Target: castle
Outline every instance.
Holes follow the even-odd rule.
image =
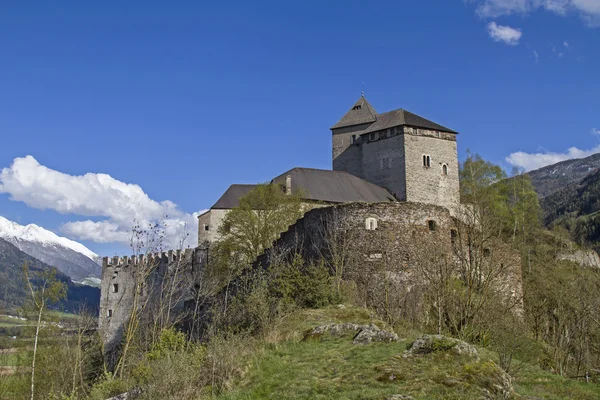
[[[378,114],[363,95],[332,128],[332,170],[321,170],[305,168],[294,168],[272,179],[272,183],[280,184],[288,193],[300,189],[307,204],[340,204],[356,202],[370,203],[383,202],[414,202],[445,207],[455,216],[459,201],[459,168],[456,137],[457,132],[402,109]],[[255,186],[233,184],[208,211],[199,216],[198,233],[199,245],[217,240],[219,227],[227,211],[238,205],[239,199]]]
[[[362,95],[346,114],[332,128],[332,170],[294,168],[271,179],[287,193],[300,192],[308,211],[257,260],[257,264],[268,266],[273,255],[294,247],[307,261],[326,256],[326,230],[342,222],[350,244],[348,259],[358,267],[375,272],[379,268],[398,271],[404,270],[432,243],[450,254],[457,235],[455,223],[460,206],[459,187],[459,166],[457,152],[457,132],[401,109],[379,114]],[[255,186],[233,184],[227,190],[209,210],[198,217],[198,248],[184,252],[171,252],[142,257],[103,258],[99,328],[107,351],[115,347],[120,340],[125,322],[132,309],[136,293],[147,299],[175,266],[185,263],[190,266],[188,279],[191,283],[199,276],[198,272],[207,263],[210,244],[219,239],[219,228],[225,216]],[[135,288],[137,267],[149,262],[156,264],[151,283],[143,283],[144,288]],[[506,290],[517,297],[520,286],[512,283],[520,279],[520,260],[513,256]],[[399,274],[396,282],[405,282],[407,274]]]

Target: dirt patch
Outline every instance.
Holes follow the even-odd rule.
[[[18,353],[19,349],[15,348],[11,348],[7,349],[0,349],[0,355],[9,354],[13,354]]]
[[[0,376],[8,376],[12,375],[16,373],[16,369],[17,368],[13,367],[0,366]]]

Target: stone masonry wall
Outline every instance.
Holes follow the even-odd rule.
[[[371,124],[364,124],[355,126],[337,129],[332,132],[332,169],[336,171],[344,171],[356,176],[362,177],[362,149],[358,143],[360,134]],[[354,145],[352,142],[352,136],[354,135],[357,141]]]
[[[404,127],[406,167],[406,201],[440,205],[449,209],[454,212],[460,202],[459,185],[459,169],[456,140],[455,135],[413,128]],[[430,167],[423,166],[423,155],[430,155]],[[442,169],[444,163],[447,167],[448,174],[444,176]]]
[[[362,178],[370,182],[387,189],[400,201],[406,200],[406,183],[405,179],[406,173],[405,168],[406,162],[404,152],[404,135],[397,135],[392,137],[377,140],[370,142],[363,142],[362,149]]]
[[[137,283],[140,279],[140,271],[151,269],[152,273],[145,281],[143,288],[138,296],[140,304],[148,300],[150,305],[154,299],[158,299],[157,290],[168,277],[176,266],[187,275],[183,280],[189,283],[196,279],[196,272],[207,263],[207,249],[197,248],[142,255],[127,257],[104,257],[102,263],[101,290],[99,322],[99,330],[104,346],[104,352],[109,353],[117,347],[122,339],[124,327],[132,313]],[[186,300],[185,295],[181,299]]]

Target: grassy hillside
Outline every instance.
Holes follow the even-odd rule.
[[[422,356],[405,358],[401,357],[409,344],[419,335],[415,332],[399,332],[401,341],[393,343],[373,343],[365,345],[352,344],[352,336],[333,337],[325,335],[317,339],[303,340],[304,334],[312,327],[332,322],[374,323],[385,328],[383,323],[373,318],[366,309],[333,307],[321,310],[303,310],[291,316],[279,327],[259,350],[246,356],[247,365],[241,378],[234,382],[232,389],[218,398],[229,400],[260,399],[385,399],[393,395],[411,396],[416,399],[481,399],[487,393],[494,393],[496,386],[500,384],[503,373],[496,365],[497,359],[493,353],[479,347],[480,360],[454,354],[448,351],[438,351]],[[526,365],[512,378],[515,392],[512,398],[577,399],[600,399],[600,387],[560,377],[532,365]]]

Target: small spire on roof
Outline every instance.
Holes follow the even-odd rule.
[[[364,97],[364,82],[362,82],[362,84],[361,97]]]

